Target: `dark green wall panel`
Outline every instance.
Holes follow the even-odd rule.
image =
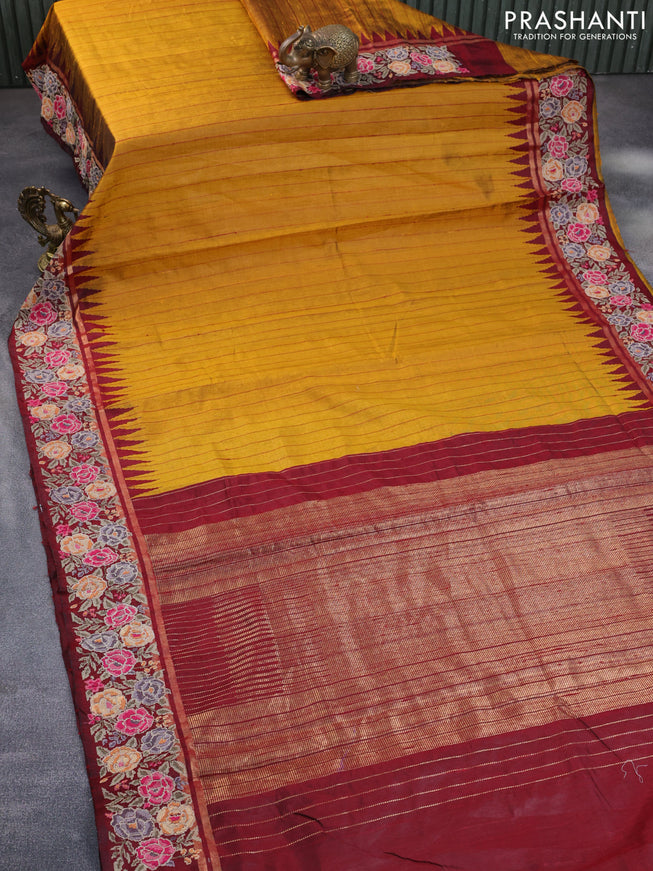
[[[505,42],[576,59],[592,73],[606,72],[625,73],[653,71],[653,0],[534,0],[403,0],[409,5],[470,31]],[[26,81],[21,69],[21,61],[27,54],[53,0],[0,0],[0,87],[23,86]],[[568,23],[572,13],[577,16],[584,12],[587,24],[595,11],[606,24],[608,11],[618,17],[620,12],[631,10],[638,13],[637,26],[633,31],[637,39],[585,39],[584,34],[601,32],[599,27],[582,30],[579,25],[558,30],[554,27],[556,11],[563,12]],[[528,31],[519,27],[521,11],[529,11],[532,15],[530,34],[539,38],[519,39],[518,34]],[[541,12],[545,14],[552,26],[550,30],[534,26]],[[517,20],[506,28],[506,12],[516,12]],[[645,28],[641,27],[641,12],[645,17]],[[617,35],[620,31],[613,27],[611,31]]]
[[[0,0],[0,87],[23,86],[27,83],[21,67],[22,61],[29,51],[51,5],[54,0]]]

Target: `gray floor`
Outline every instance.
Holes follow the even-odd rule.
[[[81,747],[75,725],[72,703],[59,645],[22,428],[15,401],[12,371],[4,337],[0,349],[0,871],[99,871],[93,814]],[[38,98],[29,90],[0,90],[0,331],[6,338],[18,308],[38,275],[35,264],[40,252],[34,232],[20,218],[15,205],[19,192],[28,184],[43,184],[82,207],[87,197],[72,168],[72,160],[43,132],[38,119]],[[596,77],[603,169],[612,204],[627,248],[650,282],[653,278],[653,93],[649,76]]]

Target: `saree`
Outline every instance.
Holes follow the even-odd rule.
[[[598,156],[592,81],[574,62],[497,44],[394,2],[220,0],[157,1],[60,0],[52,9],[24,67],[40,96],[43,124],[69,151],[92,197],[20,312],[10,341],[50,565],[55,603],[95,804],[104,871],[168,868],[237,871],[397,871],[417,866],[480,871],[647,871],[652,865],[651,549],[653,297],[625,250],[605,193]],[[317,28],[338,21],[360,37],[357,83],[335,72],[328,91],[280,62],[279,45],[302,23]]]

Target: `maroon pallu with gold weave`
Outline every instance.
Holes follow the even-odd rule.
[[[184,868],[243,871],[396,871],[420,866],[471,871],[648,871],[653,865],[651,615],[653,302],[650,289],[625,252],[607,202],[598,162],[591,79],[572,62],[497,45],[393,2],[274,3],[240,0],[141,3],[62,0],[54,6],[25,66],[42,99],[43,123],[69,149],[92,194],[86,210],[19,314],[10,342],[51,561],[56,604],[96,806],[104,870]],[[328,93],[279,61],[279,45],[300,24],[320,25],[339,20],[360,35],[359,83],[337,74]]]

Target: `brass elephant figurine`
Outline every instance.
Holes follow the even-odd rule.
[[[326,25],[313,32],[309,26],[302,26],[282,43],[279,50],[279,61],[290,68],[296,77],[303,80],[309,79],[311,70],[317,69],[319,85],[325,91],[331,87],[331,72],[343,70],[346,83],[356,83],[359,78],[357,63],[359,44],[357,35],[344,25]]]

